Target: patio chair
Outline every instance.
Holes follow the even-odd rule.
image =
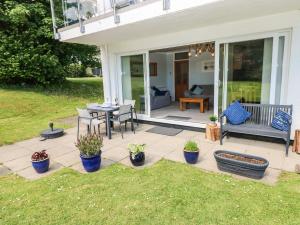
[[[92,116],[97,116],[98,118],[105,119],[105,113],[100,112],[91,110],[88,110],[88,111],[91,115]],[[99,106],[99,104],[97,103],[88,103],[86,104],[87,108],[90,108],[94,106]]]
[[[136,100],[131,100],[125,99],[124,102],[123,106],[124,105],[131,105],[132,114],[133,112],[135,115],[136,122],[137,126],[139,125],[138,122],[136,110],[135,106]],[[119,113],[119,111],[115,111],[114,110],[113,115],[118,115]]]
[[[78,140],[79,136],[79,131],[80,123],[86,124],[88,133],[91,133],[92,125],[94,128],[94,133],[96,133],[96,125],[98,128],[98,132],[100,135],[100,124],[106,122],[102,119],[101,119],[97,116],[93,117],[87,109],[81,109],[77,108],[78,114],[78,120],[77,137]]]
[[[135,133],[134,125],[133,124],[133,120],[132,105],[130,104],[128,105],[121,105],[118,112],[119,112],[118,114],[113,116],[113,118],[111,118],[111,120],[114,124],[117,123],[119,124],[119,128],[123,139],[123,135],[122,124],[125,124],[125,129],[126,131],[126,126],[128,121],[130,120],[131,124],[132,131]]]

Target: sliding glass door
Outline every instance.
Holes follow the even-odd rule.
[[[253,40],[224,43],[219,43],[219,71],[217,75],[219,79],[218,99],[219,113],[227,107],[231,103],[237,100],[243,103],[264,104],[275,103],[277,104],[281,103],[282,93],[282,87],[285,56],[285,42],[286,36],[279,36]]]
[[[145,58],[145,54],[141,54],[139,55],[121,56],[121,72],[122,94],[122,98],[123,102],[126,100],[135,100],[136,109],[139,114],[147,114],[146,112],[147,104],[145,100],[146,81]]]

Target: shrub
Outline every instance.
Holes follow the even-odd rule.
[[[209,119],[211,122],[215,122],[219,119],[218,118],[216,115],[211,115],[209,118]]]
[[[101,153],[101,148],[103,145],[103,140],[102,136],[95,134],[87,134],[89,135],[80,136],[79,140],[78,140],[75,145],[79,150],[81,154],[81,155],[86,156],[88,157],[97,155]]]
[[[131,154],[133,159],[137,156],[135,155],[137,155],[142,152],[144,152],[145,146],[145,144],[130,144],[129,143],[128,148]]]
[[[47,155],[46,150],[42,150],[41,152],[34,152],[31,157],[31,160],[35,162],[42,161],[46,159],[48,159],[48,153]]]
[[[186,142],[186,143],[184,147],[184,150],[192,152],[196,152],[200,150],[199,149],[197,143],[193,141],[190,141]]]

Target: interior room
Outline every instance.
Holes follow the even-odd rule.
[[[214,61],[215,47],[213,42],[186,46],[150,51],[149,55],[150,95],[151,117],[155,118],[188,122],[203,123],[209,121],[209,116],[213,114],[214,110]]]

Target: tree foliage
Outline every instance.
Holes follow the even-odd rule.
[[[0,82],[7,83],[18,83],[41,84],[45,85],[51,83],[63,81],[67,74],[67,69],[70,64],[80,64],[85,67],[92,66],[90,67],[99,66],[99,58],[98,60],[99,50],[94,46],[90,46],[78,44],[64,43],[58,41],[53,38],[51,14],[49,1],[45,0],[5,0],[0,2]]]

